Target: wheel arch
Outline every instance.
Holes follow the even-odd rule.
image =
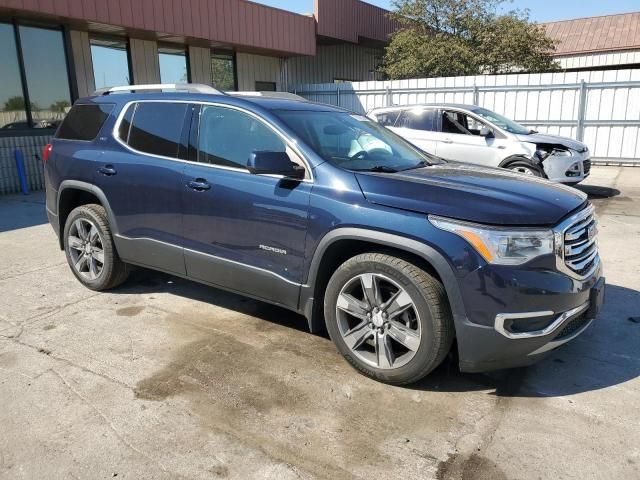
[[[382,250],[408,260],[432,274],[443,284],[455,324],[466,319],[462,298],[453,269],[443,255],[427,244],[395,234],[359,228],[339,228],[328,233],[320,240],[310,263],[307,282],[301,289],[300,309],[306,317],[311,331],[318,332],[324,330],[323,313],[323,300],[327,282],[337,267],[349,258],[364,252]]]
[[[116,221],[107,199],[104,193],[101,189],[90,183],[74,180],[66,180],[62,182],[58,191],[57,206],[59,229],[59,247],[64,250],[64,229],[66,220],[73,209],[79,206],[94,203],[101,205],[106,210],[112,232],[116,233],[118,231]]]

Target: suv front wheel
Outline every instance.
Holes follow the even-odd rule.
[[[444,289],[441,283],[428,273],[403,259],[382,253],[366,253],[354,257],[342,264],[331,277],[325,295],[324,311],[328,332],[340,352],[349,363],[365,375],[387,383],[400,385],[414,382],[425,376],[441,363],[449,351],[454,337],[453,323]]]
[[[89,204],[75,208],[69,215],[66,221],[64,231],[64,246],[67,259],[72,271],[81,283],[92,290],[101,291],[116,287],[125,281],[129,272],[128,266],[120,259],[116,251],[106,212],[101,205]]]

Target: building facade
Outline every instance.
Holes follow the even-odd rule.
[[[17,192],[18,185],[14,157],[16,148],[23,151],[30,188],[41,188],[42,177],[37,151],[44,146],[72,103],[100,88],[117,85],[191,82],[209,84],[223,90],[285,90],[296,83],[375,80],[386,41],[394,26],[384,10],[357,0],[316,0],[314,14],[302,15],[241,0],[0,0],[0,57],[4,61],[0,73],[0,193]]]

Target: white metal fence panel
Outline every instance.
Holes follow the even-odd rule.
[[[628,163],[640,165],[640,69],[619,70],[449,77],[438,78],[344,83],[310,84],[297,86],[292,91],[310,100],[337,105],[362,114],[377,107],[426,103],[459,103],[479,105],[502,114],[538,131],[575,138],[583,141],[589,146],[594,162]]]

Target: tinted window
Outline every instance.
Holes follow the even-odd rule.
[[[259,92],[264,91],[276,91],[277,87],[275,82],[257,81],[255,83],[255,90]]]
[[[400,111],[393,111],[389,112],[380,113],[376,114],[376,120],[379,124],[383,126],[390,127],[394,126],[400,114]]]
[[[129,70],[129,59],[126,40],[114,39],[93,38],[90,40],[91,46],[91,53],[94,75],[95,85],[96,89],[114,86],[129,85],[131,82],[131,76]]]
[[[428,131],[436,131],[436,115],[434,110],[405,110],[402,115],[396,126],[410,129]]]
[[[130,130],[128,144],[133,148],[142,152],[174,158],[177,157],[183,126],[188,104],[184,103],[141,102],[137,105]]]
[[[62,31],[24,26],[19,26],[19,30],[28,91],[31,104],[32,116],[35,128],[55,128],[69,110],[71,102],[68,73]]]
[[[104,123],[113,109],[113,104],[103,104],[99,105],[75,105],[65,118],[56,135],[57,138],[76,140],[83,140],[87,141],[95,139]]]
[[[280,137],[262,122],[247,114],[236,110],[211,106],[204,106],[201,115],[199,137],[199,161],[217,165],[240,168],[245,168],[252,152],[259,151],[267,151],[286,152],[286,146]]]
[[[211,78],[213,86],[221,90],[226,91],[234,90],[236,85],[235,66],[235,57],[232,53],[213,51],[211,57]]]
[[[158,47],[160,74],[161,83],[188,83],[187,60],[186,52],[183,48],[179,48],[167,46]]]
[[[0,68],[0,107],[0,129],[9,129],[28,128],[28,124],[26,121],[26,112],[21,80],[13,26],[8,24],[0,24],[0,58],[2,58],[2,68]]]

